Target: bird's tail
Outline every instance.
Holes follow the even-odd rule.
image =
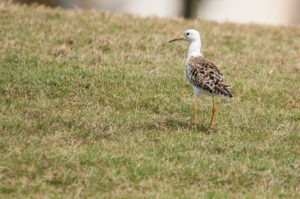
[[[224,88],[228,95],[226,97],[232,98],[233,96],[230,91],[229,91],[227,87],[225,88]]]

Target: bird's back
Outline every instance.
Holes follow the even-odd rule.
[[[197,56],[195,57],[190,57],[187,63],[186,67],[186,71],[187,77],[190,83],[195,87],[203,90],[213,95],[220,95],[226,97],[232,97],[232,95],[228,89],[230,87],[225,83],[223,75],[220,70],[219,70],[215,64],[207,60],[202,56]]]

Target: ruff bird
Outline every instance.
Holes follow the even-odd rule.
[[[229,90],[229,86],[225,83],[223,75],[216,65],[212,62],[204,58],[201,52],[201,41],[199,31],[192,29],[185,31],[182,36],[171,40],[168,42],[172,42],[180,40],[184,40],[189,42],[189,46],[187,55],[186,66],[186,75],[189,82],[192,86],[194,94],[194,100],[195,106],[194,110],[195,118],[195,129],[197,129],[197,99],[200,94],[207,94],[212,96],[213,105],[211,118],[209,128],[211,128],[213,121],[214,115],[216,110],[214,100],[214,96],[221,96],[230,98],[233,97]]]

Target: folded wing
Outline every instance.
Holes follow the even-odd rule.
[[[187,70],[187,75],[189,80],[191,84],[208,92],[211,94],[219,95],[227,97],[232,97],[232,95],[228,89],[229,87],[230,86],[225,83],[223,75],[220,71],[215,64],[207,60],[202,56],[199,56],[195,57],[191,57],[188,63]]]

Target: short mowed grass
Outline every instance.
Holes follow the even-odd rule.
[[[125,14],[113,14],[79,10],[67,11],[36,6],[29,7],[0,3],[0,198],[300,198],[300,27],[276,27],[251,24],[242,25],[195,20],[151,18],[140,18]],[[198,130],[193,129],[194,108],[191,88],[185,77],[186,42],[168,43],[168,40],[181,35],[183,31],[190,28],[200,30],[202,41],[202,54],[220,67],[234,95],[232,99],[216,98],[216,113],[213,128],[208,129],[212,105],[211,97],[201,96],[199,100]]]

